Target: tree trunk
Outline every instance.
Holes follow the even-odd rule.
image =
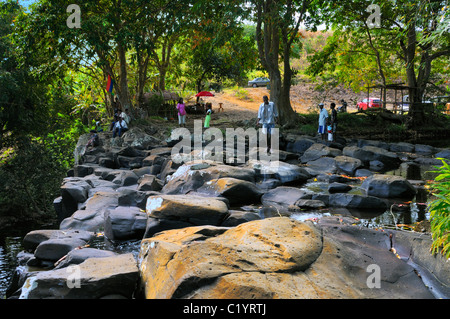
[[[128,85],[127,67],[126,54],[126,50],[123,46],[119,44],[118,47],[119,60],[120,62],[119,68],[120,72],[119,77],[119,85],[118,89],[119,93],[119,99],[121,104],[124,111],[127,107],[132,114],[133,111]]]

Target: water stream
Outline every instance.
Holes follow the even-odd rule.
[[[353,211],[343,208],[328,208],[293,213],[289,216],[296,220],[303,221],[308,219],[319,218],[323,216],[339,215],[356,217],[363,226],[370,228],[386,228],[411,230],[410,225],[420,221],[429,220],[429,214],[425,208],[429,199],[429,192],[424,186],[424,181],[433,179],[437,174],[429,172],[435,168],[424,166],[419,166],[412,163],[404,163],[399,169],[385,173],[389,174],[402,176],[413,182],[418,192],[415,198],[410,202],[405,202],[401,200],[395,200],[391,201],[397,209],[389,209],[383,213],[369,213],[361,211]],[[22,245],[22,241],[23,237],[16,237],[15,235],[10,237],[6,236],[0,239],[0,299],[5,298],[5,294],[10,282],[13,273],[17,266],[17,254],[23,250]],[[140,241],[138,240],[119,242],[113,243],[104,238],[98,238],[91,243],[91,247],[108,250],[112,250],[118,253],[123,253],[132,252],[136,258],[139,251]],[[328,182],[323,182],[315,181],[299,187],[311,193],[328,193]],[[362,193],[360,188],[362,181],[356,181],[349,184],[354,188],[349,192],[357,194]],[[255,212],[259,207],[253,206]],[[248,205],[246,209],[252,209]],[[406,226],[397,226],[400,224]]]

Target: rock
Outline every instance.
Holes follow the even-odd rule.
[[[435,153],[436,151],[436,150],[433,146],[420,144],[415,144],[415,152],[416,154],[427,155],[431,155]]]
[[[263,161],[255,161],[251,160],[247,165],[247,167],[251,168],[255,171],[255,175],[258,180],[278,179],[282,185],[289,184],[297,184],[306,182],[311,176],[304,168],[297,165],[287,163],[278,161],[271,162]]]
[[[401,162],[397,154],[395,153],[386,151],[385,149],[372,146],[365,146],[364,145],[363,150],[372,153],[369,159],[369,161],[373,160],[377,160],[381,162],[387,167],[391,168],[398,167],[398,166]]]
[[[50,261],[56,261],[68,254],[72,250],[78,247],[86,245],[86,241],[82,240],[78,238],[56,238],[52,239],[49,239],[40,243],[37,247],[34,253],[35,257],[41,260]]]
[[[163,165],[166,158],[162,156],[155,154],[151,155],[150,155],[144,159],[142,165],[144,166]]]
[[[361,188],[366,191],[367,195],[385,198],[400,198],[410,200],[416,195],[416,191],[414,187],[404,178],[400,176],[386,175],[377,174],[372,176],[368,178],[362,183]]]
[[[361,160],[347,156],[337,156],[336,158],[335,156],[335,161],[338,171],[342,172],[351,176],[353,176],[355,172],[358,168],[362,167],[363,164]]]
[[[133,171],[127,170],[114,170],[109,172],[105,178],[107,180],[111,181],[116,184],[120,186],[128,186],[132,185],[137,184],[139,178]]]
[[[315,276],[314,285],[316,290],[333,298],[348,298],[359,299],[363,298],[378,299],[391,298],[393,295],[397,299],[422,298],[426,299],[433,298],[429,290],[415,272],[414,268],[407,264],[390,251],[390,241],[388,232],[374,230],[351,225],[352,221],[346,222],[334,217],[322,217],[317,226],[322,229],[323,239],[323,253],[307,273]],[[378,287],[370,288],[369,284],[375,283],[373,279],[374,269],[378,269],[380,275]]]
[[[142,191],[126,188],[119,190],[118,205],[121,206],[134,206],[138,207],[142,209],[145,209],[146,204],[148,196],[152,196],[159,195],[160,193],[156,191]]]
[[[365,177],[372,176],[373,174],[370,170],[366,169],[357,169],[355,173],[355,177]]]
[[[328,173],[333,174],[337,172],[337,169],[336,162],[335,158],[327,157],[323,157],[316,160],[311,161],[307,163],[307,166],[310,171],[309,171],[312,175],[316,175],[322,173]]]
[[[94,170],[94,167],[97,167],[97,165],[87,164],[85,165],[75,165],[73,169],[74,169],[74,176],[77,177],[84,177],[93,174]]]
[[[118,156],[117,159],[117,166],[121,168],[132,169],[142,168],[143,157],[134,157]]]
[[[131,147],[137,150],[146,150],[161,144],[161,141],[151,135],[147,134],[145,131],[138,127],[131,127],[128,131],[124,133],[122,137],[123,141],[123,146]]]
[[[88,243],[94,236],[95,233],[81,230],[35,230],[30,232],[26,234],[23,240],[23,248],[27,251],[34,252],[38,245],[43,242],[50,239],[60,239],[67,238],[78,239]]]
[[[66,258],[61,261],[54,269],[60,269],[66,267],[70,265],[75,265],[80,264],[90,258],[102,258],[116,256],[116,253],[111,251],[92,248],[87,248],[71,250],[67,255]]]
[[[320,209],[326,207],[325,203],[323,201],[310,199],[300,199],[295,202],[294,206],[301,209],[305,210]]]
[[[308,150],[315,143],[314,141],[306,137],[299,137],[293,141],[289,142],[288,143],[286,149],[289,152],[291,152],[303,155],[307,149]]]
[[[150,175],[146,174],[140,178],[138,182],[139,184],[137,190],[140,191],[159,191],[161,190],[163,186],[163,182],[158,179],[155,175]]]
[[[354,194],[337,193],[335,194],[329,194],[329,200],[328,205],[332,207],[341,207],[351,209],[371,210],[376,211],[386,211],[387,207],[386,203],[380,199],[376,197],[370,196],[365,196]]]
[[[352,188],[352,187],[346,184],[340,183],[335,183],[337,182],[330,184],[328,187],[328,191],[330,194],[335,193],[345,193],[351,190]]]
[[[383,170],[385,166],[383,162],[376,160],[371,160],[369,164],[370,169],[374,171],[379,171]]]
[[[340,156],[342,155],[342,151],[338,149],[332,148],[322,144],[316,143],[315,143],[307,150],[305,152],[301,158],[301,162],[304,163],[310,162],[318,159],[322,157],[333,157]]]
[[[78,210],[70,217],[63,220],[60,225],[60,229],[74,229],[85,230],[95,232],[104,227],[104,215],[107,210],[112,209],[118,206],[118,199],[121,193],[117,192],[111,191],[109,192],[98,192],[86,202],[86,206],[84,210]]]
[[[224,165],[211,165],[204,169],[191,169],[192,166],[199,163],[189,162],[178,168],[176,172],[171,175],[161,192],[165,194],[187,194],[188,192],[195,191],[202,186],[208,181],[225,177],[228,177],[255,183],[255,174],[254,170],[247,168],[236,167]]]
[[[273,205],[278,206],[282,206],[286,207],[290,205],[294,205],[298,200],[307,198],[309,196],[306,192],[302,190],[297,188],[284,186],[281,186],[276,188],[269,191],[262,196],[261,200],[264,205],[268,206]]]
[[[28,278],[22,288],[20,299],[98,299],[104,296],[115,294],[131,299],[136,287],[136,283],[139,277],[139,271],[132,254],[124,254],[111,257],[99,258],[90,258],[76,266],[41,272],[35,276]]]
[[[391,143],[390,146],[389,150],[392,152],[406,152],[411,153],[415,152],[415,148],[414,144],[404,142],[400,142],[398,143]]]
[[[206,239],[198,240],[198,235],[194,236],[200,229],[185,229],[181,231],[167,231],[153,238],[144,240],[141,245],[140,258],[141,262],[140,266],[143,288],[146,298],[182,298],[196,296],[205,289],[211,289],[221,277],[236,273],[244,275],[267,273],[273,274],[290,273],[307,269],[318,257],[322,250],[322,239],[320,233],[313,227],[307,224],[299,223],[287,218],[274,218],[249,222],[230,229],[222,233],[213,233]],[[246,298],[251,296],[240,291],[241,298]],[[165,264],[164,269],[156,265]]]
[[[365,147],[366,146],[372,146],[386,150],[389,150],[390,146],[390,144],[386,142],[373,140],[367,140],[359,139],[357,143],[357,146],[361,148]]]
[[[185,221],[166,219],[162,219],[158,218],[148,217],[145,232],[142,238],[151,238],[156,234],[168,230],[178,229],[190,227],[192,226],[192,223]]]
[[[415,158],[414,161],[415,162],[421,165],[436,166],[442,166],[443,163],[442,160],[436,158],[422,157],[417,157],[419,158]],[[447,163],[449,162],[448,160]]]
[[[230,205],[245,204],[249,204],[254,203],[259,201],[263,193],[255,184],[247,181],[227,177],[209,181],[197,190],[200,193],[208,194],[210,196],[223,196],[229,200]]]
[[[148,216],[154,218],[176,220],[190,223],[193,225],[220,225],[223,220],[228,216],[228,208],[225,202],[215,198],[186,195],[162,195],[160,196],[152,196],[147,199],[146,211]]]
[[[63,184],[60,189],[61,189],[62,205],[66,215],[70,215],[75,212],[78,208],[78,204],[85,202],[88,198],[88,193],[91,188],[90,184],[80,178],[74,177],[64,179]]]
[[[234,227],[244,223],[256,220],[260,220],[261,218],[257,213],[244,211],[230,210],[229,215],[221,225],[223,227]]]
[[[383,148],[372,146],[364,146],[362,149],[356,146],[348,146],[343,149],[343,155],[351,157],[356,158],[362,161],[363,165],[368,166],[370,162],[376,160],[381,162],[388,168],[392,168],[397,167],[401,162],[396,153],[390,152]]]
[[[450,159],[450,149],[444,149],[435,154],[435,158],[441,158]]]
[[[147,217],[146,213],[142,213],[138,207],[119,207],[108,211],[105,216],[105,222],[104,226],[105,234],[109,239],[116,240],[139,239],[144,235],[146,228],[147,221]]]

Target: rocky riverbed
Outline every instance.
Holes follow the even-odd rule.
[[[100,133],[100,146],[86,150],[87,135],[80,138],[75,154],[77,163],[62,182],[61,195],[54,203],[60,222],[60,229],[34,230],[23,238],[24,251],[19,254],[19,264],[8,292],[8,298],[165,298],[309,298],[450,298],[450,266],[442,256],[429,254],[431,238],[426,228],[415,232],[400,231],[395,220],[392,228],[368,227],[367,218],[407,209],[425,191],[423,179],[384,173],[391,171],[416,171],[425,165],[441,165],[440,157],[450,159],[450,150],[415,144],[340,139],[335,143],[325,143],[313,137],[290,134],[280,137],[279,161],[271,164],[257,159],[248,160],[243,164],[228,164],[203,158],[205,152],[193,152],[189,162],[176,163],[171,153],[177,141],[161,141],[134,127],[121,138],[112,139],[109,132]],[[125,251],[116,248],[131,243]],[[256,152],[260,149],[249,149],[246,153]]]

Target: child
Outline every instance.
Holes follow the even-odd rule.
[[[208,128],[210,127],[210,123],[212,110],[212,105],[211,103],[207,103],[206,106],[206,114],[204,128]]]

